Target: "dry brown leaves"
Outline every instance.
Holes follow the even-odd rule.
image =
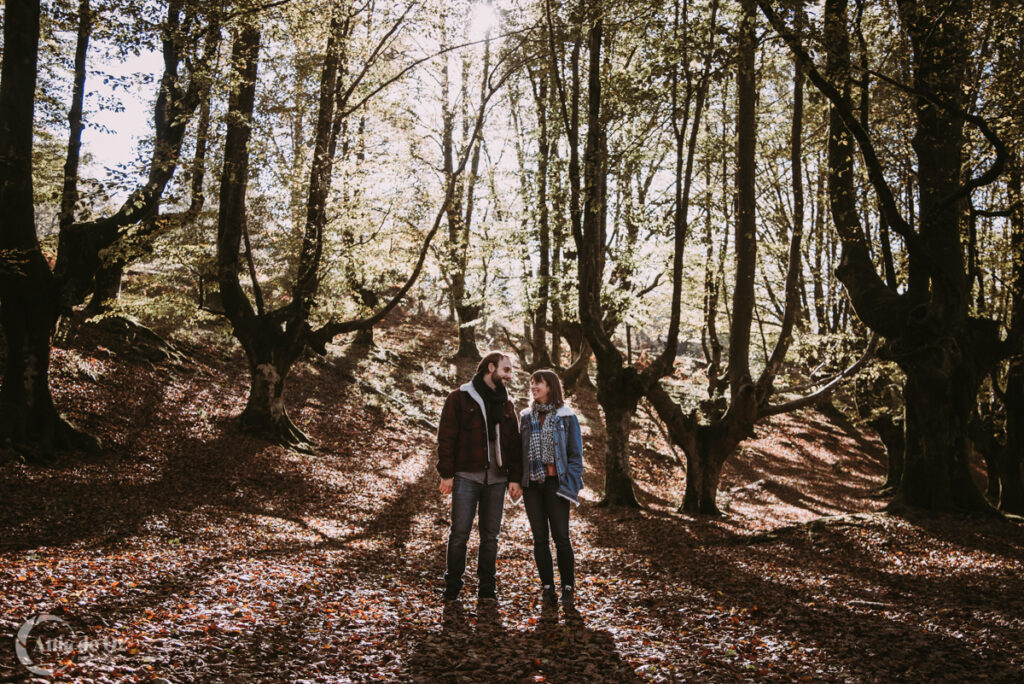
[[[684,473],[653,425],[637,418],[634,461],[643,511],[603,510],[595,506],[602,479],[600,414],[590,394],[574,398],[584,422],[588,460],[583,505],[574,512],[579,618],[543,616],[523,506],[507,504],[499,557],[500,602],[496,613],[481,611],[469,597],[445,615],[439,597],[448,514],[433,468],[433,435],[396,407],[436,417],[444,392],[468,375],[450,365],[452,329],[435,321],[398,317],[378,334],[379,350],[336,348],[328,359],[305,362],[290,383],[291,417],[322,445],[317,455],[299,455],[239,434],[232,422],[245,400],[244,361],[220,343],[181,343],[196,361],[185,368],[154,366],[119,350],[116,340],[86,337],[55,355],[57,401],[77,423],[102,437],[112,450],[88,463],[66,456],[51,469],[30,468],[7,458],[0,464],[0,614],[10,635],[33,613],[62,615],[80,636],[118,638],[118,652],[100,659],[69,658],[63,678],[78,681],[680,681],[1020,681],[1024,635],[1024,537],[1019,526],[952,516],[900,519],[870,513],[881,506],[869,496],[883,474],[877,446],[851,427],[811,413],[777,419],[727,464],[722,487],[728,517],[706,520],[678,515]],[[9,638],[0,652],[0,676],[25,676]],[[475,589],[472,540],[467,595]],[[360,392],[355,375],[384,394]],[[865,515],[801,524],[846,512]]]

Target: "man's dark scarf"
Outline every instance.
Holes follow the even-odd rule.
[[[472,379],[472,384],[483,400],[485,408],[485,416],[489,441],[495,441],[497,433],[496,427],[504,414],[508,399],[507,391],[503,384],[497,382],[493,390],[483,379],[483,374],[479,373]]]

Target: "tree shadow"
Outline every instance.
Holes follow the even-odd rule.
[[[692,630],[697,624],[731,643],[756,643],[771,636],[776,643],[789,643],[818,652],[817,663],[827,668],[809,672],[797,662],[774,674],[798,677],[812,674],[815,679],[874,681],[962,681],[982,672],[998,681],[1014,681],[1013,646],[1022,636],[1018,617],[1024,609],[1020,581],[998,566],[962,576],[956,571],[939,574],[923,571],[909,573],[897,563],[913,563],[909,555],[891,555],[886,562],[864,545],[850,545],[851,538],[836,529],[811,525],[790,529],[766,545],[747,545],[751,537],[729,532],[723,525],[668,516],[643,515],[643,524],[650,527],[642,537],[625,539],[627,526],[617,526],[599,515],[593,520],[591,542],[601,547],[622,549],[617,559],[591,563],[587,571],[599,576],[618,576],[625,586],[638,582],[647,587],[643,605],[636,606],[658,621],[664,629]],[[1007,645],[1001,655],[971,645],[971,632],[980,629],[995,635],[995,643]],[[1021,558],[1020,546],[995,540],[986,545],[992,553]],[[621,556],[639,555],[650,560],[647,574]],[[877,543],[877,537],[852,536],[867,543]],[[942,549],[943,544],[925,542],[927,548]]]
[[[781,422],[768,430],[763,430],[742,448],[746,451],[727,460],[723,469],[723,482],[739,482],[740,494],[752,502],[769,503],[758,496],[759,490],[772,495],[781,503],[818,514],[838,513],[853,510],[873,510],[878,504],[871,497],[885,475],[882,460],[850,459],[843,457],[853,446],[835,435],[839,429],[814,421],[812,416],[796,415],[775,419]],[[763,481],[759,487],[743,489],[746,485]],[[784,437],[777,433],[784,430]]]
[[[969,548],[999,557],[1015,557],[1024,559],[1024,525],[1013,520],[980,514],[931,513],[922,511],[909,510],[901,514],[902,518],[920,529],[931,537],[940,542]]]
[[[435,486],[438,480],[436,472],[430,467],[424,469],[414,481],[407,484],[398,495],[379,510],[367,523],[362,531],[345,537],[344,542],[350,542],[358,539],[379,538],[390,538],[393,547],[402,548],[411,536],[416,516],[429,508],[428,504],[437,496]]]
[[[641,487],[634,482],[634,492],[640,505],[645,507],[654,505],[671,508],[676,506],[675,503]]]
[[[239,432],[233,419],[224,419],[218,423],[214,439],[179,439],[156,478],[139,483],[140,475],[152,467],[146,462],[137,462],[126,479],[119,479],[118,461],[111,461],[109,468],[71,469],[38,479],[28,468],[8,473],[3,485],[9,503],[0,527],[6,529],[0,551],[23,551],[41,546],[62,547],[82,542],[97,547],[119,543],[131,536],[146,532],[145,521],[158,516],[181,517],[202,508],[219,507],[234,513],[275,516],[304,525],[301,517],[327,508],[341,492],[310,486],[309,474],[284,449],[268,448],[264,442]]]
[[[871,440],[865,437],[861,429],[842,411],[827,402],[826,404],[817,409],[830,420],[832,424],[838,427],[847,435],[853,439],[863,451],[881,459],[884,455],[884,447],[881,447],[877,439]]]

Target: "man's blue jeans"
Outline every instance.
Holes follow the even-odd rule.
[[[493,597],[495,593],[495,578],[498,536],[502,518],[505,493],[507,486],[506,482],[485,485],[457,476],[453,480],[452,497],[451,526],[447,548],[445,582],[447,595],[456,595],[463,585],[462,577],[466,567],[467,544],[477,509],[479,509],[479,545],[477,575],[479,580],[478,595],[484,597]]]

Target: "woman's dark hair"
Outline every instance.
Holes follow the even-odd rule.
[[[488,373],[490,364],[494,364],[496,368],[503,358],[510,358],[508,354],[498,351],[492,351],[483,356],[479,364],[477,370],[477,375],[484,375]]]
[[[556,409],[565,405],[562,386],[559,376],[553,371],[549,369],[542,369],[533,372],[531,376],[531,380],[543,381],[549,388],[548,403],[553,405]]]

